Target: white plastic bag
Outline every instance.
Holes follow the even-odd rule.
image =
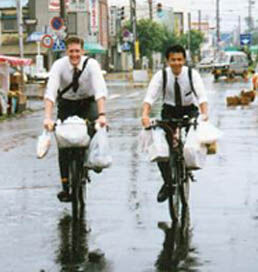
[[[48,130],[43,130],[42,134],[38,137],[37,145],[36,150],[37,154],[37,158],[41,159],[42,158],[46,155],[50,147],[51,143],[51,139],[50,132],[46,131]]]
[[[109,147],[108,138],[106,127],[99,127],[101,128],[97,128],[97,131],[93,137],[90,143],[88,153],[87,160],[85,164],[88,168],[100,170],[101,169],[110,167],[112,163],[112,156],[110,155],[110,151]]]
[[[55,130],[55,134],[59,148],[78,147],[86,147],[89,145],[90,139],[88,132],[87,126],[84,120],[81,118],[77,116],[68,117],[68,118],[62,122],[58,119],[57,124]]]
[[[170,160],[169,159],[169,146],[167,142],[165,133],[163,129],[158,127],[155,128],[150,130],[151,132],[151,141],[149,142],[148,153],[149,158],[151,162],[166,161]]]
[[[186,141],[184,147],[183,154],[184,152],[184,157],[187,168],[194,170],[197,170],[203,168],[205,164],[206,160],[207,152],[207,148],[205,144],[201,144],[198,137],[198,130],[196,129],[192,126],[189,131],[187,135]]]
[[[138,151],[141,153],[148,153],[148,149],[150,145],[151,145],[153,141],[152,136],[152,131],[150,130],[142,129],[139,135],[138,142]]]
[[[222,136],[222,132],[208,121],[199,121],[198,123],[197,130],[198,138],[201,144],[210,144],[215,142]]]

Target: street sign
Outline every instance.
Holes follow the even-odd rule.
[[[52,50],[55,52],[65,51],[66,49],[64,40],[57,39],[57,41],[56,39],[53,45]]]
[[[243,45],[251,45],[251,42],[252,38],[251,33],[248,33],[244,34],[240,34],[240,44]]]
[[[123,43],[121,46],[121,50],[124,51],[130,51],[131,47],[131,45],[127,42]]]
[[[60,17],[56,17],[58,16],[54,17],[50,20],[50,26],[51,26],[53,30],[58,31],[62,29],[64,25],[64,20]]]
[[[54,41],[51,35],[48,34],[44,35],[41,39],[41,43],[43,47],[48,48],[52,48]]]

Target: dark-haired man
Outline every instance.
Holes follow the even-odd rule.
[[[100,66],[95,59],[84,56],[84,41],[78,37],[71,37],[66,40],[66,56],[63,57],[55,61],[50,71],[50,74],[44,98],[45,102],[45,106],[44,127],[50,131],[53,127],[54,123],[52,117],[53,109],[56,102],[57,104],[57,118],[63,120],[70,116],[76,115],[84,119],[95,120],[102,126],[106,125],[105,101],[107,94],[107,90]],[[65,202],[70,201],[68,171],[68,163],[67,152],[63,149],[59,149],[59,163],[63,190],[58,195],[59,200]]]
[[[153,77],[150,83],[144,100],[142,114],[142,124],[145,128],[150,126],[150,114],[152,106],[159,97],[163,96],[163,102],[161,115],[162,119],[177,118],[183,117],[185,115],[196,116],[198,113],[198,107],[204,121],[208,119],[208,106],[207,99],[202,79],[197,71],[193,70],[191,74],[192,78],[192,87],[191,84],[188,67],[184,66],[186,62],[186,53],[184,48],[179,45],[175,45],[168,48],[166,52],[167,67],[165,69],[165,85],[163,85],[164,81],[164,71],[158,71]],[[171,171],[168,162],[159,162],[158,165],[164,181],[164,184],[158,194],[157,201],[162,202],[168,198],[168,184],[171,178]]]

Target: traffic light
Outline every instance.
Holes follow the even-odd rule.
[[[162,5],[163,4],[159,3],[157,5],[157,13],[161,13],[163,10],[162,9]]]
[[[124,20],[125,18],[124,6],[122,6],[119,10],[119,14],[120,20]]]

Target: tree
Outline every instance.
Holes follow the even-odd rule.
[[[150,57],[152,52],[160,52],[161,50],[164,38],[164,30],[163,26],[149,19],[141,19],[137,21],[137,37],[139,41],[140,46],[140,50],[141,56],[145,56]],[[131,22],[127,21],[124,26],[124,29],[128,29],[131,33],[132,31]],[[121,41],[122,39],[122,34],[121,36]]]
[[[200,48],[201,44],[204,40],[204,34],[197,30],[191,30],[190,33],[190,51],[192,56],[194,56],[198,55]],[[189,43],[188,45],[189,37],[189,32],[188,32],[184,34],[183,34],[180,39],[180,44],[184,46],[185,48],[189,49]]]

